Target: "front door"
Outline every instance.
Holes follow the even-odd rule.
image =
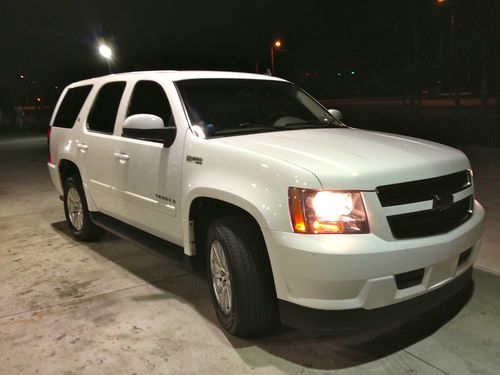
[[[116,139],[114,151],[116,184],[113,193],[116,199],[117,211],[119,219],[150,233],[172,242],[179,243],[181,229],[177,213],[179,198],[182,143],[179,136],[169,148],[160,143],[146,141],[123,136]],[[125,117],[137,114],[152,114],[161,117],[165,126],[174,126],[173,119],[170,105],[163,87],[157,82],[148,80],[141,80],[136,83],[133,88]]]

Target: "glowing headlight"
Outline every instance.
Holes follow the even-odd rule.
[[[312,199],[312,206],[318,218],[326,220],[331,220],[335,221],[351,213],[353,209],[352,193],[338,193],[326,191],[319,191]]]
[[[295,232],[316,234],[323,233],[368,233],[368,224],[365,210],[362,198],[360,192],[351,192],[321,191],[297,188],[289,188],[289,194],[290,212],[293,228]]]

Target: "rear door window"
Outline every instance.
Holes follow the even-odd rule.
[[[72,128],[89,93],[93,85],[86,85],[69,89],[64,97],[56,115],[53,125],[55,127]]]
[[[87,125],[89,130],[103,133],[112,134],[114,129],[118,109],[126,83],[121,81],[119,82],[113,82],[105,84],[100,88],[88,118]]]

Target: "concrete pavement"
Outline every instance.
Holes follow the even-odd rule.
[[[273,335],[259,339],[245,340],[226,336],[219,327],[210,302],[207,283],[200,276],[185,272],[166,259],[156,257],[123,240],[107,234],[100,242],[88,244],[78,243],[71,238],[64,220],[63,208],[51,184],[45,166],[46,146],[44,137],[0,139],[0,374],[241,374],[324,374],[498,374],[500,363],[500,279],[499,235],[500,211],[500,154],[476,152],[471,154],[478,196],[488,212],[486,232],[474,276],[474,285],[440,308],[405,324],[341,336],[321,336],[282,328]]]

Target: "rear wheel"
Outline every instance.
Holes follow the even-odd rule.
[[[80,241],[93,241],[98,239],[103,235],[104,231],[102,228],[96,226],[91,220],[81,181],[77,176],[70,176],[65,180],[64,187],[64,205],[66,220],[73,236]]]
[[[223,327],[231,334],[239,336],[253,335],[262,332],[271,327],[276,309],[276,300],[271,272],[262,235],[252,222],[243,217],[236,216],[218,219],[213,222],[208,231],[206,241],[207,270],[212,299],[218,319]]]

